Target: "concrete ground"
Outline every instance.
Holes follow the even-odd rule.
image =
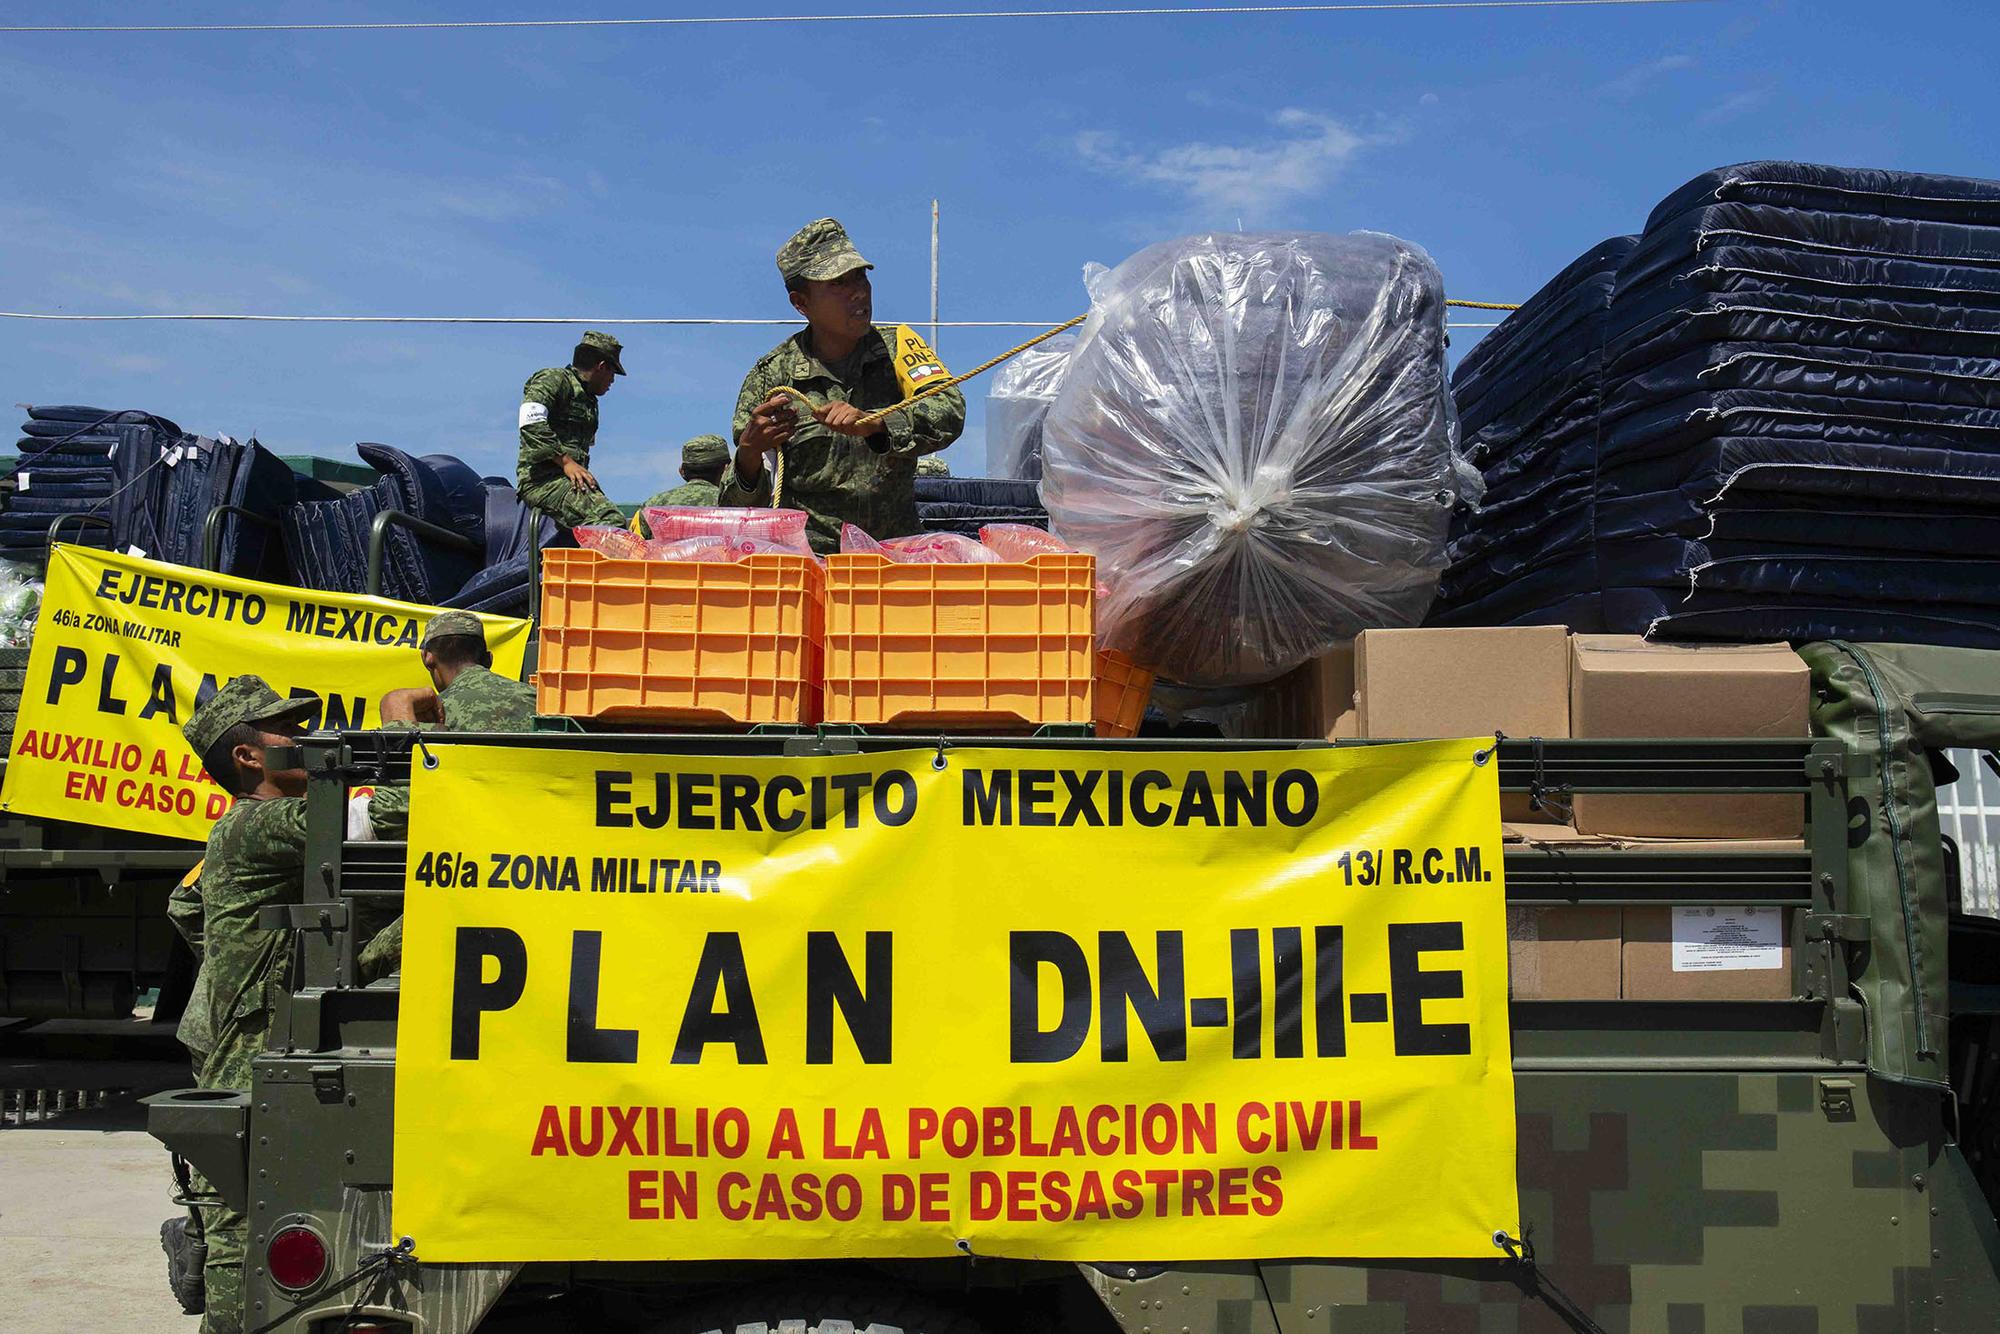
[[[51,1024],[0,1030],[0,1180],[0,1334],[43,1334],[58,1331],[113,1330],[144,1334],[194,1334],[199,1320],[182,1315],[167,1286],[158,1227],[173,1211],[171,1174],[164,1149],[146,1133],[138,1096],[190,1083],[186,1064],[172,1061],[173,1048],[141,1025]],[[19,1108],[21,1090],[77,1092],[103,1093],[103,1105],[43,1114],[32,1092],[25,1113]]]

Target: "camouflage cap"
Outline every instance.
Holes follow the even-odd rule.
[[[777,266],[784,280],[826,281],[837,278],[858,268],[874,268],[854,248],[843,226],[834,218],[821,218],[809,223],[790,238],[776,253]]]
[[[439,611],[429,622],[419,645],[420,649],[429,649],[441,638],[457,636],[477,637],[484,644],[484,628],[478,617],[471,612],[460,610]]]
[[[589,348],[605,356],[618,376],[627,374],[621,360],[622,346],[618,339],[607,333],[593,330],[584,333],[578,344],[579,348]]]
[[[299,722],[319,709],[319,702],[312,698],[283,699],[258,675],[242,675],[231,681],[197,709],[182,728],[183,736],[197,757],[205,759],[209,751],[229,729],[240,723],[275,724]]]
[[[949,467],[943,459],[933,455],[921,457],[917,462],[916,472],[919,477],[950,477]]]
[[[731,453],[730,447],[723,437],[713,434],[702,434],[687,440],[682,447],[681,463],[683,469],[722,466],[729,460]]]

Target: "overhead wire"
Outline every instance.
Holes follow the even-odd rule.
[[[1169,6],[1127,6],[1024,10],[1020,9],[775,15],[704,15],[615,18],[282,22],[262,23],[0,24],[0,34],[166,34],[598,28],[953,21],[1253,15],[1275,16],[1380,12],[1589,9],[1710,3],[1714,0],[1378,0],[1352,3]]]

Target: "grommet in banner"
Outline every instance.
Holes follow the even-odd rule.
[[[1473,760],[1476,767],[1483,767],[1493,758],[1499,747],[1506,739],[1503,732],[1496,730],[1494,734],[1494,741],[1492,745],[1475,752]]]
[[[933,770],[942,771],[948,767],[948,762],[945,754],[947,742],[941,735],[937,742],[937,747],[932,763]]]
[[[437,770],[439,762],[437,758],[424,744],[420,732],[412,743],[421,756],[423,767],[427,770]]]

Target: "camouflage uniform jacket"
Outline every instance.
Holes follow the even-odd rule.
[[[882,432],[865,438],[843,436],[815,422],[801,409],[799,425],[785,449],[785,507],[806,510],[813,549],[824,553],[838,550],[841,523],[852,522],[879,539],[918,532],[914,487],[917,458],[943,449],[957,439],[965,424],[965,403],[960,391],[951,388],[884,419]],[[734,416],[733,432],[740,441],[753,409],[779,384],[802,390],[817,407],[833,401],[848,402],[865,411],[888,406],[904,398],[890,348],[895,326],[877,326],[839,367],[829,367],[806,349],[808,333],[803,330],[761,358],[743,382]],[[768,506],[772,498],[772,472],[767,466],[757,487],[744,487],[732,464],[722,486],[723,505]]]
[[[597,400],[572,367],[556,367],[537,371],[525,384],[520,416],[520,446],[517,473],[518,487],[523,490],[562,478],[562,458],[568,457],[587,467],[600,420]]]
[[[659,493],[644,502],[634,517],[632,529],[639,536],[650,539],[652,535],[650,528],[645,519],[644,510],[648,507],[681,506],[712,507],[720,505],[721,487],[715,483],[696,479]]]
[[[210,834],[200,882],[203,944],[202,986],[215,1037],[200,1077],[204,1087],[248,1088],[248,1059],[263,1048],[277,995],[287,986],[292,932],[285,928],[263,929],[256,924],[259,908],[302,901],[306,803],[301,797],[239,801],[217,821]],[[392,840],[406,832],[406,803],[395,818],[379,814],[376,827]]]
[[[209,1013],[204,966],[204,933],[199,876],[203,868],[199,864],[170,894],[167,907],[168,920],[187,944],[196,961],[197,969],[191,992],[176,1031],[176,1037],[189,1052],[195,1069],[199,1071],[214,1043],[213,1024]]]
[[[442,730],[458,732],[527,732],[532,730],[536,699],[534,688],[526,683],[503,677],[484,667],[468,664],[439,695],[445,718]]]

